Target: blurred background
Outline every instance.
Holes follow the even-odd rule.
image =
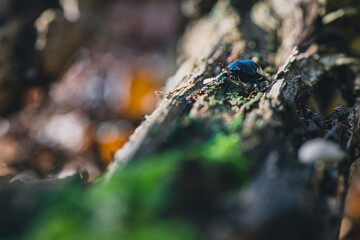
[[[166,79],[176,70],[176,46],[187,20],[181,12],[179,1],[173,0],[134,1],[130,0],[106,1],[84,1],[72,0],[48,1],[6,0],[0,2],[0,61],[3,65],[0,69],[0,87],[3,92],[0,101],[0,148],[0,177],[4,183],[21,174],[21,179],[62,178],[80,171],[88,172],[91,181],[111,162],[114,152],[122,146],[146,114],[150,114],[155,109],[157,98],[153,91],[160,90]],[[5,83],[11,86],[4,87]]]

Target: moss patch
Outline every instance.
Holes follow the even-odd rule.
[[[24,239],[147,239],[168,239],[172,240],[183,239],[207,239],[202,230],[204,225],[209,224],[213,216],[226,209],[224,200],[229,193],[238,191],[245,181],[248,174],[247,162],[242,155],[240,144],[240,134],[233,133],[218,132],[202,145],[189,147],[181,151],[168,151],[162,154],[132,162],[116,173],[109,182],[101,181],[91,186],[84,186],[77,182],[70,183],[48,195],[43,204],[41,213]]]

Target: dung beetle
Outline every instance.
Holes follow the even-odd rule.
[[[265,76],[262,75],[262,70],[260,66],[256,63],[253,61],[249,59],[243,59],[245,60],[240,60],[230,63],[227,67],[219,63],[219,65],[223,67],[222,73],[219,77],[218,80],[222,79],[224,77],[228,78],[234,81],[240,81],[246,83],[251,83],[250,89],[251,89],[253,84],[255,83],[260,91],[261,91],[261,87],[258,81],[262,81],[267,80]]]

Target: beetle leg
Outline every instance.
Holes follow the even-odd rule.
[[[238,85],[241,85],[236,81],[230,78],[229,79],[230,81],[236,85],[240,86]]]
[[[259,91],[263,92],[259,83],[256,79],[253,79],[253,80],[257,86],[259,90]]]
[[[249,88],[248,86],[247,89],[245,91],[246,94],[249,95],[250,95],[251,91],[252,93],[253,88],[253,84],[250,84]]]

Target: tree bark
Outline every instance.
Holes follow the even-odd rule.
[[[268,0],[245,5],[242,0],[237,4],[227,1],[218,1],[210,13],[192,21],[185,32],[179,61],[183,61],[176,74],[168,80],[157,108],[137,129],[126,145],[117,152],[108,174],[109,178],[125,164],[173,149],[183,152],[185,159],[190,143],[205,144],[215,133],[222,132],[226,134],[238,133],[241,137],[240,148],[250,165],[249,179],[245,187],[233,194],[235,203],[231,209],[221,212],[221,221],[203,220],[203,225],[212,226],[205,228],[211,239],[337,239],[339,231],[351,164],[355,161],[358,153],[359,139],[359,108],[357,100],[357,86],[359,82],[360,44],[356,33],[360,23],[360,4],[348,1]],[[239,59],[254,57],[264,68],[265,74],[270,81],[265,92],[255,91],[248,95],[242,86],[226,80],[220,81],[213,78],[220,72],[219,61],[224,63]],[[196,127],[187,123],[188,119],[197,123]],[[335,151],[327,155],[330,149]]]

